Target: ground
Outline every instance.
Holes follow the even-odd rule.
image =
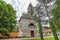
[[[45,37],[44,40],[54,40],[54,38],[52,37]],[[42,40],[39,38],[32,38],[30,39],[26,39],[29,40]],[[60,36],[59,39],[60,40]]]
[[[0,39],[1,40],[40,40],[40,38],[11,38],[9,39]],[[44,40],[54,40],[54,38],[52,37],[44,37]],[[60,40],[60,36],[59,39]]]

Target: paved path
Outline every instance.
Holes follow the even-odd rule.
[[[32,39],[38,38],[40,37],[35,37],[33,38],[14,38],[4,39],[0,39],[1,40],[21,40]]]
[[[1,40],[22,40],[24,39],[16,38],[12,38],[8,39],[0,39]]]

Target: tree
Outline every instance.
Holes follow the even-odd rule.
[[[55,25],[53,21],[55,20],[53,19],[52,19],[49,21],[52,32],[55,39],[55,40],[59,40],[57,35],[57,31]]]
[[[47,2],[48,4],[50,0],[37,0],[42,3],[43,3],[46,10],[46,14],[49,18],[49,21],[51,29],[53,33],[53,35],[55,39],[55,40],[59,40],[57,34],[56,28],[55,27],[57,26],[55,26],[53,21],[55,20],[51,20],[50,15],[47,13],[49,13],[47,9],[48,9],[47,6]],[[56,11],[57,11],[57,10],[56,9]],[[54,15],[55,15],[55,14],[54,13]],[[41,33],[42,33],[42,32],[41,31]],[[42,38],[41,37],[41,39],[42,39]]]
[[[38,22],[39,32],[41,39],[42,40],[43,40],[43,36],[42,27],[41,21],[42,22],[41,18],[40,14],[41,16],[40,12],[41,14],[40,8],[41,10],[40,6],[37,6],[36,10],[38,17],[37,15],[38,19]]]
[[[54,21],[53,21],[56,26],[56,27],[59,32],[60,28],[60,0],[56,0],[56,1],[53,11],[52,9],[52,14],[51,14],[53,17]]]
[[[41,39],[42,40],[43,40],[43,35],[42,28],[41,21],[39,19],[38,22],[39,31]]]
[[[16,26],[16,22],[15,17],[16,19],[16,13],[15,15],[16,12],[12,6],[13,5],[8,4],[4,1],[0,0],[0,32],[3,33],[9,32],[13,31]]]

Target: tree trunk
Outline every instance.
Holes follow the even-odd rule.
[[[43,36],[42,27],[40,20],[38,22],[39,31],[41,39],[42,40],[43,40]]]
[[[56,29],[54,24],[53,21],[50,21],[50,26],[53,33],[53,35],[55,39],[56,40],[60,40],[58,38]]]

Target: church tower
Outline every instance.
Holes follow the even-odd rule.
[[[33,9],[33,5],[30,3],[28,7],[28,14],[29,12],[32,16],[34,12]]]

